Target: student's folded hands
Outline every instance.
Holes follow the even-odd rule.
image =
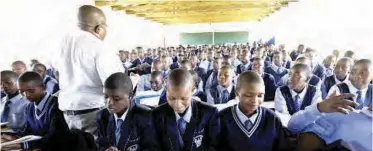
[[[337,96],[335,91],[330,97],[323,101],[317,104],[318,109],[321,113],[340,112],[346,114],[347,114],[350,112],[355,110],[354,108],[359,105],[355,102],[347,99],[352,98],[356,95],[348,93],[346,93],[342,94]]]
[[[112,146],[107,149],[104,151],[119,151],[118,148]]]

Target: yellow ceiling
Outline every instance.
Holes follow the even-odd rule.
[[[244,21],[249,21],[258,20],[269,15],[283,7],[287,6],[289,2],[298,1],[296,0],[231,0],[219,1],[201,0],[197,1],[177,0],[96,0],[96,6],[111,6],[114,11],[124,11],[128,14],[136,15],[138,17],[144,17],[145,19],[165,24],[180,24],[203,23],[223,22]]]

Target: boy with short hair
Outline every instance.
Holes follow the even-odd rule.
[[[235,87],[233,83],[233,79],[235,75],[234,70],[232,67],[228,66],[224,66],[219,70],[218,79],[218,85],[213,86],[206,92],[207,96],[207,102],[211,104],[224,104],[228,102],[236,97],[235,92]]]
[[[115,151],[121,150],[125,151],[130,150],[156,150],[157,146],[155,139],[155,134],[152,128],[151,112],[147,107],[137,104],[132,101],[133,93],[132,95],[133,86],[130,78],[125,73],[114,73],[106,79],[104,86],[104,91],[108,106],[108,108],[100,111],[97,113],[98,133],[97,143],[100,150]]]
[[[27,71],[27,67],[25,63],[22,61],[18,60],[18,61],[13,62],[11,66],[12,67],[12,71],[16,73],[17,73],[18,77],[19,76],[25,72]]]
[[[56,148],[53,150],[55,150],[62,146],[67,144],[60,143],[50,142],[49,138],[55,137],[59,137],[61,142],[66,140],[66,135],[69,134],[69,129],[65,121],[62,111],[58,109],[58,104],[57,97],[52,95],[47,92],[43,83],[43,80],[38,73],[34,72],[26,72],[20,76],[18,80],[18,86],[20,90],[20,93],[24,95],[30,102],[26,108],[25,113],[26,119],[26,123],[22,131],[19,132],[15,135],[22,137],[28,135],[33,135],[42,136],[42,139],[38,140],[30,141],[19,144],[12,145],[8,146],[5,146],[1,149],[24,149],[22,150],[31,149],[42,148],[49,145],[51,143],[58,145],[56,146],[51,146]],[[13,140],[16,138],[7,135],[3,135],[1,139],[6,139],[9,141]]]
[[[140,76],[140,79],[137,85],[137,89],[135,90],[140,91],[146,91],[151,90],[150,80],[151,74],[150,72],[149,74],[145,74]],[[152,64],[151,69],[152,73],[154,71],[162,71],[163,67],[163,65],[161,61],[159,60],[155,60]]]
[[[325,71],[326,69],[321,64],[317,62],[316,57],[317,57],[317,53],[315,49],[309,48],[307,48],[305,54],[306,57],[310,59],[311,63],[310,66],[312,73],[321,79],[324,79],[325,77]]]
[[[323,63],[325,70],[325,77],[329,77],[329,76],[333,75],[334,65],[335,67],[336,61],[336,57],[332,55],[330,55],[326,57]]]
[[[321,95],[321,91],[314,86],[308,84],[309,66],[302,64],[296,64],[291,68],[290,73],[289,81],[288,85],[280,87],[276,90],[275,99],[275,110],[281,113],[288,115],[292,115],[300,110],[302,110],[309,105],[317,103],[322,101]]]
[[[216,108],[203,102],[193,100],[192,98],[194,89],[194,83],[192,75],[187,70],[179,69],[175,69],[168,75],[166,88],[167,94],[167,103],[165,103],[153,110],[153,118],[155,129],[157,133],[157,140],[161,150],[164,151],[181,150],[179,151],[188,150],[216,150],[218,144],[217,139],[220,129],[220,122],[218,118],[218,112]]]
[[[212,87],[218,84],[218,73],[222,65],[222,59],[220,58],[215,58],[213,61],[213,69],[207,72],[204,82],[205,82],[204,87],[204,91],[206,92]]]
[[[359,104],[356,108],[357,109],[361,109],[372,104],[373,92],[373,85],[371,84],[370,83],[373,78],[373,66],[372,62],[368,59],[362,59],[357,61],[356,61],[353,66],[349,75],[349,81],[343,82],[339,84],[333,86],[329,91],[328,96],[330,96],[334,93],[339,94],[346,93],[350,93],[355,94],[356,97],[350,99]]]
[[[46,71],[47,71],[46,67],[43,64],[37,63],[33,65],[33,71],[37,73],[42,77],[43,81],[46,86],[46,90],[51,94],[53,94],[59,91],[59,85],[56,79],[53,78],[47,75]]]
[[[236,70],[237,74],[240,74],[244,72],[249,70],[251,67],[250,59],[251,55],[250,51],[245,50],[244,49],[241,53],[240,61],[243,63],[239,65]]]
[[[264,68],[264,60],[261,58],[254,58],[252,64],[252,71],[253,71],[259,74],[263,78],[265,86],[265,90],[266,92],[264,97],[264,101],[270,101],[274,100],[275,90],[276,92],[277,86],[275,82],[275,78],[271,75],[267,73],[263,72]]]
[[[219,136],[220,140],[219,150],[224,151],[243,151],[247,150],[260,151],[271,151],[275,150],[277,151],[288,150],[286,139],[288,135],[286,128],[283,127],[281,121],[272,110],[260,106],[264,99],[265,89],[264,82],[260,75],[252,71],[248,71],[241,74],[238,79],[236,92],[239,102],[238,104],[220,111],[221,131]]]
[[[150,84],[151,90],[141,91],[137,92],[134,98],[135,102],[138,104],[144,104],[150,106],[157,106],[159,103],[160,98],[162,93],[163,93],[165,85],[164,79],[161,71],[153,71],[150,76]]]
[[[272,64],[271,64],[267,67],[265,67],[264,72],[270,74],[275,78],[275,82],[277,83],[281,78],[282,77],[288,73],[288,70],[284,67],[283,66],[283,55],[281,54],[282,53],[277,51],[273,53]]]
[[[24,111],[29,103],[19,92],[17,86],[17,80],[18,76],[15,72],[6,70],[1,72],[1,80],[2,90],[4,90],[5,94],[5,95],[1,100],[0,114],[1,120],[2,123],[7,122],[9,122],[8,126],[13,130],[17,132],[21,130],[25,124],[26,123],[26,119],[24,113]]]
[[[343,82],[347,82],[349,80],[348,75],[353,64],[352,60],[349,58],[343,58],[339,60],[334,68],[334,74],[330,76],[325,78],[323,83],[321,87],[322,93],[323,98],[325,99],[331,87],[335,85]]]

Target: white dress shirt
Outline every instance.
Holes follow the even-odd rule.
[[[71,110],[80,110],[96,108],[105,106],[105,102],[103,90],[103,84],[105,81],[111,74],[119,72],[124,72],[124,68],[118,56],[114,52],[112,53],[107,49],[105,48],[104,43],[92,34],[81,30],[77,30],[65,36],[61,46],[61,49],[57,63],[57,69],[60,73],[59,82],[61,90],[59,94],[59,107],[62,111]]]
[[[184,116],[183,117],[183,118],[187,123],[191,123],[190,122],[192,115],[192,105],[190,105],[187,110]],[[175,113],[176,120],[176,124],[180,118],[181,118],[179,114],[177,112],[173,112]]]
[[[232,84],[230,85],[226,88],[225,88],[220,85],[217,86],[217,91],[219,92],[220,96],[221,98],[224,92],[224,90],[227,90],[230,95],[233,89],[233,84]],[[207,96],[207,102],[211,104],[215,104],[214,101],[215,103],[213,96],[212,97],[211,93],[209,89],[206,94]]]
[[[286,104],[287,104],[285,99],[280,90],[280,88],[277,88],[275,95],[275,110],[281,113],[285,114],[289,114],[289,112]],[[322,101],[321,92],[319,89],[316,89],[316,92],[312,99],[311,105]],[[300,100],[300,104],[302,104],[304,99],[307,92],[308,86],[306,86],[301,93],[299,93]],[[295,90],[290,89],[291,94],[293,99],[299,94],[294,91]]]
[[[357,96],[357,94],[358,96],[357,91],[360,91],[354,86],[353,86],[351,82],[348,79],[347,81],[343,82],[347,84],[350,91],[350,93],[355,94],[355,97],[353,99],[354,102],[356,102]],[[338,87],[336,86],[338,85],[334,85],[334,87],[333,85],[329,91],[328,96],[328,97],[332,95],[335,91],[336,93],[336,95],[340,95],[340,91]],[[360,90],[361,92],[361,96],[362,100],[365,100],[365,97],[368,90],[368,86],[367,88]]]
[[[117,124],[118,119],[121,119],[122,121],[122,123],[124,123],[126,116],[128,112],[128,109],[126,109],[126,110],[123,114],[122,116],[118,117],[119,116],[115,113],[114,115],[116,126],[118,126],[118,122]]]
[[[5,106],[6,102],[9,101],[11,102],[9,110],[8,119],[9,125],[14,131],[18,131],[23,129],[23,127],[26,122],[26,117],[24,113],[25,110],[29,103],[29,101],[24,98],[21,94],[19,94],[10,99],[6,96],[1,99],[0,108],[0,119],[3,115],[3,113]]]
[[[258,116],[258,111],[249,117],[248,117],[243,113],[242,112],[239,108],[239,104],[237,105],[236,106],[235,110],[238,117],[238,118],[243,125],[245,125],[245,123],[247,120],[251,120],[249,121],[253,124],[251,125],[254,125],[256,120]]]

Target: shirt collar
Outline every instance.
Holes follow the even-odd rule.
[[[160,94],[164,91],[165,88],[163,88],[158,91],[151,90],[153,91]]]
[[[115,113],[114,116],[116,124],[117,125],[118,125],[117,121],[119,120],[117,119],[121,119],[123,123],[125,119],[129,109],[126,109],[126,110],[121,117],[117,117],[119,116]]]
[[[24,97],[20,94],[17,95],[12,98],[10,100],[7,95],[5,98],[4,96],[5,100],[6,101],[10,101],[12,103],[16,104]]]
[[[226,90],[230,93],[231,93],[233,88],[233,84],[230,85],[226,88],[225,88],[220,85],[218,85],[219,92],[222,94],[224,90]]]
[[[244,123],[248,120],[249,120],[253,123],[251,124],[254,124],[257,118],[258,114],[257,110],[256,113],[255,113],[249,117],[248,117],[243,113],[242,112],[239,108],[239,104],[237,104],[235,109],[236,111],[236,113],[239,119],[242,123]]]
[[[356,95],[357,91],[359,91],[356,87],[352,85],[351,81],[347,80],[345,83],[348,85],[350,92],[351,93]],[[361,95],[363,100],[365,99],[365,96],[368,90],[368,86],[367,88],[360,90],[361,91]]]
[[[298,93],[296,92],[292,89],[290,89],[291,91],[292,98],[295,98],[296,95],[299,95],[300,100],[304,100],[303,99],[307,91],[308,87],[308,85],[306,85],[304,89],[303,89],[301,93]]]
[[[349,75],[347,75],[345,79],[342,81],[339,80],[336,76],[337,75],[333,75],[334,78],[337,84],[340,83],[344,82],[345,83],[348,81],[349,77]]]
[[[191,123],[190,122],[192,114],[192,105],[190,105],[187,109],[187,110],[184,116],[183,117],[183,118],[187,123]],[[181,118],[179,114],[176,112],[174,112],[176,117],[176,122]]]
[[[34,105],[39,111],[42,111],[44,107],[44,106],[46,103],[48,98],[49,98],[50,95],[47,91],[46,94],[43,98],[39,103],[37,106],[35,102]]]

